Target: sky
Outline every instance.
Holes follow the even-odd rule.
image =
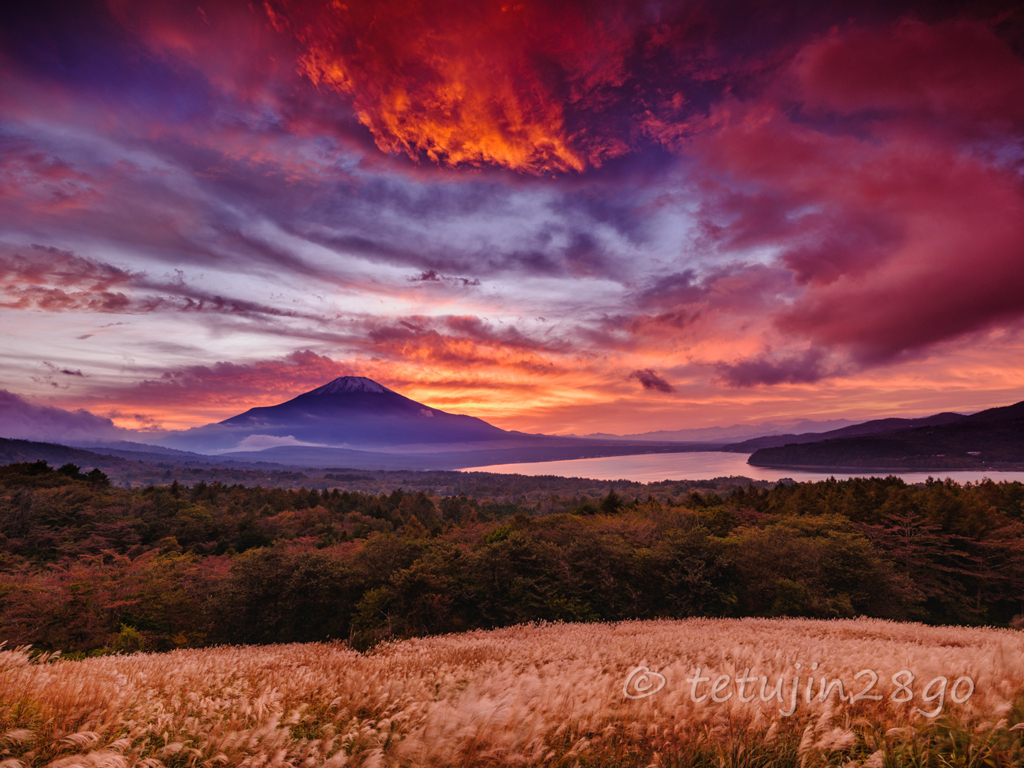
[[[254,406],[278,403],[342,375],[362,375],[433,407],[480,417],[502,428],[551,433],[624,433],[801,418],[827,419],[974,411],[1024,400],[1024,9],[1020,2],[666,2],[489,0],[256,1],[86,1],[7,3],[0,19],[0,407],[6,419],[43,417],[145,430],[179,429],[221,420]]]

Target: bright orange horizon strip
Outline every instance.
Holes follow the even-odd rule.
[[[223,420],[253,407],[279,404],[342,375],[367,376],[411,399],[442,410],[475,416],[502,428],[533,433],[635,433],[800,419],[824,420],[844,418],[858,421],[891,416],[923,416],[949,410],[972,412],[1024,400],[1024,370],[1001,366],[1002,340],[995,348],[976,345],[950,350],[948,356],[906,364],[898,371],[870,371],[825,382],[745,389],[723,388],[694,371],[682,377],[670,376],[672,392],[648,391],[626,375],[627,369],[656,359],[633,355],[622,359],[618,374],[608,371],[604,361],[566,361],[542,375],[509,364],[509,358],[498,358],[472,373],[461,365],[383,362],[370,360],[339,362],[308,352],[248,365],[233,364],[224,369],[197,368],[179,378],[110,388],[93,396],[49,400],[54,404],[112,416],[117,425],[135,429],[155,422],[164,428],[183,429]],[[146,415],[141,421],[132,417],[135,412]]]

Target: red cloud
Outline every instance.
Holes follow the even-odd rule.
[[[561,370],[556,358],[571,351],[566,342],[547,343],[529,338],[513,327],[498,329],[474,316],[451,316],[447,317],[410,317],[386,323],[377,322],[368,324],[366,352],[400,363],[412,363],[449,374],[466,368],[518,370],[538,374],[549,374]]]
[[[488,376],[498,375],[503,379],[502,390],[536,389],[538,375],[557,376],[570,370],[578,377],[580,370],[567,368],[563,359],[514,330],[498,330],[473,317],[409,318],[390,324],[368,324],[362,347],[351,359],[342,362],[306,349],[283,358],[243,363],[222,362],[171,369],[154,378],[130,385],[91,385],[88,396],[67,401],[115,417],[119,423],[133,423],[124,413],[146,412],[164,426],[189,426],[223,419],[252,407],[279,403],[343,375],[365,375],[384,384],[423,393],[432,403],[438,389],[453,388],[471,391],[489,386]]]
[[[990,26],[963,18],[932,25],[906,19],[890,32],[882,33],[857,29],[846,34],[835,33],[803,50],[795,66],[809,105],[850,114],[864,110],[889,110],[902,114],[922,113],[975,127],[991,123],[1004,128],[1024,125],[1024,63],[994,33]]]
[[[315,386],[351,372],[349,366],[306,349],[291,354],[281,360],[266,360],[245,364],[219,362],[212,365],[197,365],[165,372],[159,379],[144,381],[134,388],[136,395],[133,404],[178,402],[184,392],[191,398],[242,402],[256,398],[295,396]]]
[[[91,291],[109,291],[112,287],[127,285],[137,278],[138,274],[125,269],[79,256],[70,251],[34,244],[32,248],[36,255],[31,258],[16,253],[8,256],[0,255],[0,282],[10,286],[14,284],[29,285],[76,286]]]
[[[108,181],[88,174],[59,157],[53,157],[34,148],[27,142],[0,136],[0,205],[16,207],[21,215],[40,212],[51,213],[86,208],[102,197],[102,190],[108,186]],[[9,109],[6,98],[0,104],[5,111]]]
[[[966,159],[941,152],[923,155],[907,147],[895,147],[885,168],[873,168],[874,173],[901,174],[903,182],[876,202],[900,213],[906,230],[899,244],[892,247],[884,263],[861,275],[843,277],[826,286],[809,290],[802,299],[778,316],[781,328],[804,334],[822,343],[842,345],[863,363],[879,362],[993,325],[1018,321],[1024,314],[1024,268],[1021,261],[1024,238],[1024,199],[1019,184],[1004,174]]]
[[[775,326],[798,344],[837,348],[865,366],[920,352],[940,342],[1024,317],[1024,269],[1020,266],[1024,236],[1024,191],[1012,166],[1007,168],[998,148],[1004,143],[1010,157],[1015,134],[999,135],[997,123],[1015,120],[1024,102],[1022,67],[991,34],[959,22],[934,28],[908,23],[883,36],[860,33],[816,43],[798,58],[806,82],[814,85],[815,108],[890,108],[895,114],[873,118],[866,135],[817,128],[814,122],[794,120],[767,101],[725,104],[713,113],[696,147],[711,171],[728,180],[727,190],[707,204],[709,241],[726,248],[772,248],[802,290],[795,300],[773,311]],[[983,152],[969,144],[963,121],[986,130],[990,144]],[[964,41],[987,44],[990,54],[973,63],[956,47]],[[792,357],[799,378],[812,378],[820,368],[812,360]],[[937,71],[898,63],[916,55],[936,65]],[[888,88],[875,81],[888,66],[896,71]],[[856,74],[860,60],[865,62],[863,90]],[[751,371],[764,369],[765,361],[757,358]],[[943,133],[944,123],[958,129]]]
[[[314,82],[346,94],[381,149],[452,166],[496,165],[528,172],[581,171],[627,151],[626,143],[604,131],[593,118],[622,95],[611,96],[626,80],[625,58],[634,45],[633,20],[626,4],[569,2],[556,5],[532,0],[511,4],[498,0],[458,0],[439,7],[417,0],[345,4],[283,1],[267,7],[275,26],[292,29],[305,50],[300,60],[302,71]]]
[[[122,423],[151,428],[155,425],[172,428],[193,426],[223,419],[254,407],[282,402],[340,376],[359,373],[348,365],[304,349],[279,360],[265,360],[248,363],[219,362],[209,365],[195,365],[166,371],[157,378],[126,385],[111,384],[91,386],[89,396],[76,398],[73,404],[87,406],[91,411],[106,413]],[[146,419],[126,414],[146,413]]]

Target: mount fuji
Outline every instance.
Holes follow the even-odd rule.
[[[508,432],[471,416],[453,414],[421,404],[364,377],[345,376],[281,404],[254,408],[221,422],[169,435],[160,442],[166,446],[210,453],[257,450],[279,447],[332,447],[371,450],[393,449],[399,446],[423,447],[484,441],[502,441],[526,436],[522,433]]]
[[[278,405],[254,408],[221,422],[166,435],[157,441],[163,447],[246,461],[262,461],[296,465],[395,468],[438,468],[668,451],[695,450],[694,444],[635,442],[621,439],[601,441],[506,431],[474,417],[449,413],[417,402],[364,377],[344,376]]]

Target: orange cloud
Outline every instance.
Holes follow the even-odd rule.
[[[574,119],[574,112],[596,113],[612,101],[608,94],[625,83],[625,59],[635,41],[625,10],[568,3],[553,7],[537,2],[451,2],[439,9],[418,0],[398,0],[376,3],[303,3],[284,1],[266,7],[276,28],[292,30],[304,48],[299,67],[313,82],[349,96],[360,118],[382,150],[449,166],[500,166],[534,174],[585,170],[628,150],[622,139],[600,134],[592,122]]]

